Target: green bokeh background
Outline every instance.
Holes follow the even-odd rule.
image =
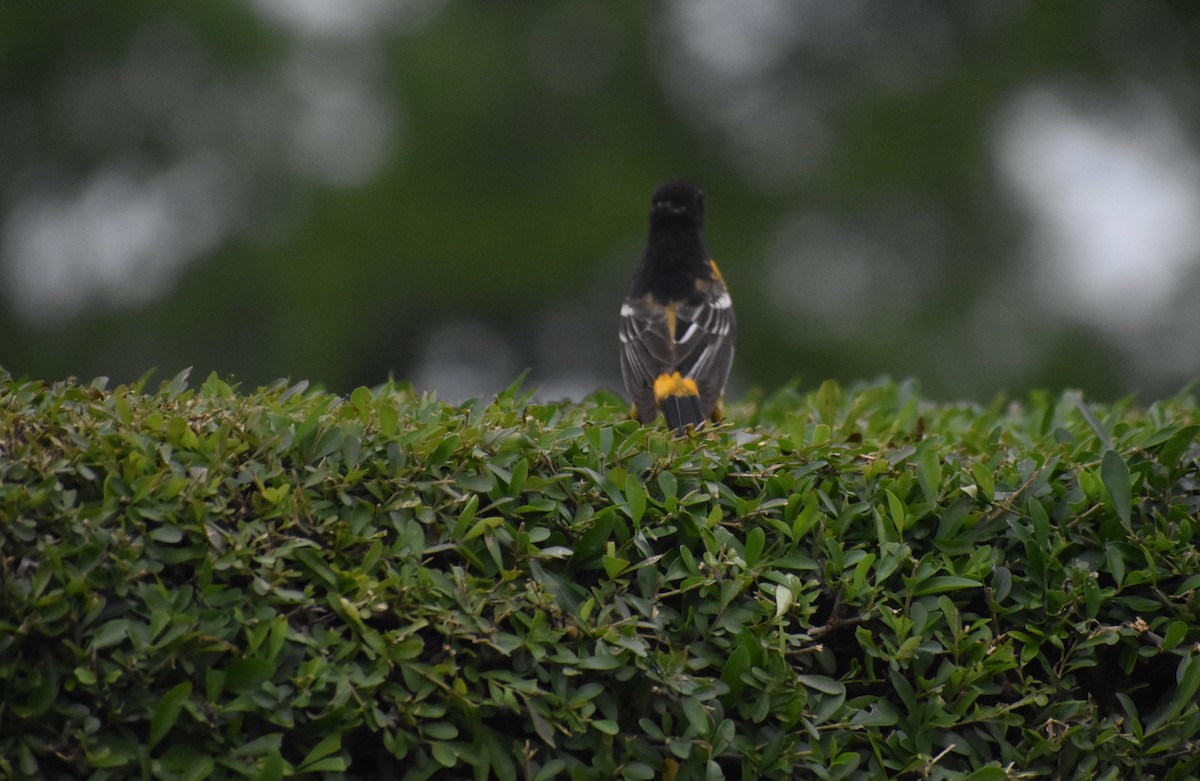
[[[918,377],[932,397],[986,398],[1036,387],[1078,387],[1100,398],[1171,393],[1196,374],[1196,364],[1169,358],[1133,360],[1170,330],[1186,342],[1187,317],[1128,334],[1060,310],[1039,291],[1024,250],[1034,220],[1005,187],[995,161],[996,116],[1021,91],[1048,84],[1069,96],[1075,84],[1098,105],[1136,83],[1168,103],[1194,150],[1200,125],[1200,14],[1185,2],[982,2],[844,3],[835,14],[821,4],[678,2],[372,2],[347,22],[340,1],[285,3],[111,1],[0,5],[0,167],[1,237],[0,364],[17,375],[135,378],[153,368],[166,377],[188,365],[253,385],[288,376],[342,391],[395,376],[458,398],[503,388],[524,368],[548,396],[577,395],[599,386],[618,388],[615,316],[642,241],[649,194],[663,180],[684,175],[703,183],[709,203],[708,242],[733,290],[742,330],[732,391],[892,375]],[[222,227],[201,249],[186,252],[152,294],[82,293],[69,308],[23,303],[16,282],[19,228],[33,192],[66,203],[109,170],[143,184],[199,150],[218,161],[229,200]],[[871,295],[833,315],[773,296],[772,258],[797,214],[887,250],[895,223],[903,250],[863,268],[913,282],[917,297],[867,282]],[[304,120],[306,79],[343,78],[383,112],[381,151],[354,176],[324,175],[289,140]],[[752,80],[686,41],[703,26],[718,44],[731,19],[715,23],[705,14],[754,14],[758,8],[785,15],[789,25],[763,44],[773,55]],[[837,273],[842,252],[813,253],[810,274]],[[1195,269],[1179,278],[1175,308],[1198,292]],[[817,126],[811,146],[787,123],[798,115]],[[738,104],[748,84],[769,98]]]

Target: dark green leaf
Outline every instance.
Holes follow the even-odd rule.
[[[225,666],[225,686],[227,690],[236,693],[240,693],[257,689],[272,677],[275,671],[276,667],[274,662],[266,659],[250,658],[232,660]]]
[[[626,476],[624,490],[627,510],[632,521],[635,525],[639,524],[645,512],[646,506],[646,497],[644,488],[640,479],[631,473]]]
[[[1107,450],[1103,456],[1101,469],[1102,479],[1118,516],[1127,527],[1131,521],[1131,476],[1127,465],[1122,457],[1114,450]]]
[[[317,762],[341,750],[342,737],[340,733],[333,733],[320,741],[317,745],[312,748],[301,762],[300,767],[301,771],[314,772],[313,767]]]
[[[1200,654],[1190,653],[1181,659],[1176,674],[1177,685],[1169,700],[1160,708],[1146,726],[1145,731],[1147,735],[1154,734],[1168,725],[1188,706],[1196,707],[1196,696],[1200,688]]]
[[[167,691],[158,702],[151,719],[149,735],[149,745],[153,747],[162,740],[174,725],[185,703],[192,693],[192,685],[190,681],[184,681]]]
[[[761,527],[754,527],[747,534],[745,544],[745,560],[748,567],[753,567],[758,561],[762,553],[765,546],[765,534]]]
[[[835,695],[844,695],[846,690],[845,685],[838,681],[823,675],[800,675],[796,677],[800,683],[807,687],[826,694]]]
[[[746,685],[742,680],[742,676],[750,670],[751,658],[748,649],[743,646],[738,646],[730,655],[723,666],[720,678],[728,687],[732,696],[737,697],[745,689]]]
[[[912,592],[914,596],[924,596],[965,589],[982,587],[982,583],[973,579],[956,576],[934,576],[923,580],[916,584]]]

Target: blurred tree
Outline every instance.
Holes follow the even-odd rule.
[[[519,5],[450,0],[213,2],[192,6],[116,0],[0,6],[0,365],[19,374],[137,377],[150,368],[215,370],[255,385],[280,376],[305,377],[341,391],[396,375],[456,397],[493,392],[526,367],[547,395],[581,394],[601,384],[617,387],[615,312],[641,246],[649,194],[660,181],[683,174],[702,182],[709,195],[708,242],[730,280],[742,324],[734,387],[893,375],[920,377],[932,395],[981,397],[1039,386],[1079,386],[1097,396],[1167,392],[1200,372],[1199,233],[1179,217],[1200,202],[1198,14],[1186,3],[1110,1],[1047,3],[922,0],[894,7],[863,3],[582,0]]]

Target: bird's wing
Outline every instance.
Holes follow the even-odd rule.
[[[654,393],[654,382],[662,374],[673,370],[675,352],[669,321],[673,315],[668,309],[648,296],[626,298],[622,306],[619,336],[621,347],[621,366],[624,383],[638,408],[639,416],[645,423],[657,414]]]
[[[736,331],[736,320],[728,291],[720,278],[716,276],[698,298],[679,304],[676,310],[674,353],[674,366],[683,376],[694,379],[699,389],[705,416],[710,415],[718,402],[729,375],[734,355]]]

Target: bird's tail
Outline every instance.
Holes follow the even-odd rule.
[[[681,431],[688,425],[698,427],[705,421],[697,386],[693,379],[682,377],[678,371],[672,374],[663,374],[656,378],[654,385],[655,400],[665,419],[668,427],[676,431]]]

